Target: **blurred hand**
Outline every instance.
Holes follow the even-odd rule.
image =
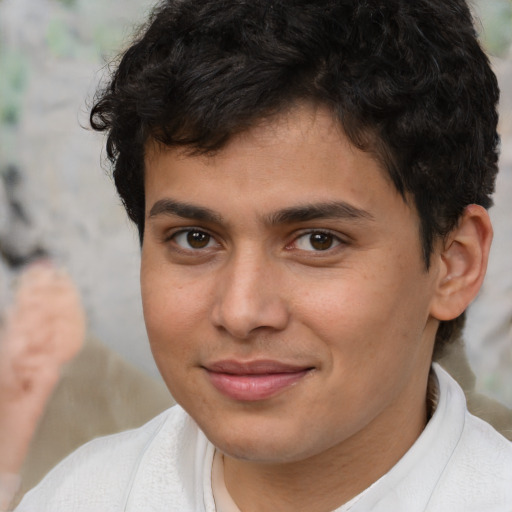
[[[48,400],[59,378],[61,366],[76,355],[82,346],[85,332],[85,316],[78,293],[69,276],[49,263],[44,262],[32,265],[21,275],[13,304],[7,312],[0,335],[0,473],[17,473],[21,467],[33,435]]]

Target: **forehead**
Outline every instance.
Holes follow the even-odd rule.
[[[405,206],[383,167],[372,154],[362,151],[349,142],[340,125],[326,108],[304,105],[272,118],[263,120],[243,133],[236,135],[219,151],[204,155],[195,155],[185,148],[168,148],[154,142],[147,145],[145,182],[147,214],[157,200],[167,197],[199,203],[213,210],[220,211],[231,206],[239,207],[241,211],[258,211],[263,214],[272,209],[290,208],[299,203],[323,203],[344,201],[358,209],[365,210],[379,203],[383,209],[397,201]]]

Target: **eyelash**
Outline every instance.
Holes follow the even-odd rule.
[[[318,229],[311,229],[297,234],[293,239],[291,243],[286,246],[287,249],[293,250],[297,250],[305,252],[322,254],[323,253],[329,253],[333,250],[340,246],[348,244],[340,236],[328,230]],[[297,243],[302,239],[307,239],[309,236],[309,243],[311,243],[311,237],[315,235],[320,235],[330,237],[332,243],[330,246],[323,249],[312,250],[302,249],[294,249],[293,245],[297,246]]]
[[[303,231],[295,235],[292,241],[286,245],[285,250],[295,250],[303,252],[320,254],[325,253],[331,253],[333,250],[342,245],[347,245],[347,242],[338,235],[328,230],[316,229]],[[218,246],[222,245],[217,240],[215,236],[201,228],[190,227],[177,230],[165,238],[164,242],[173,242],[177,250],[189,253],[192,252],[202,252],[210,248],[209,245],[213,240]],[[318,235],[330,237],[329,246],[322,249],[302,249],[297,247],[297,243],[302,239],[309,237],[309,242],[311,245],[311,236]],[[176,241],[179,237],[184,235],[189,236],[193,234],[198,234],[208,237],[205,247],[186,247],[180,244]],[[191,243],[188,239],[186,243]],[[319,242],[322,243],[320,238]]]
[[[191,228],[183,228],[176,231],[165,237],[164,242],[173,242],[176,247],[181,251],[188,252],[195,252],[202,251],[209,248],[208,246],[201,248],[185,247],[176,242],[178,236],[195,234],[206,235],[208,239],[207,245],[209,245],[212,240],[216,242],[217,245],[221,245],[216,241],[216,237],[207,231],[201,228],[189,227]]]

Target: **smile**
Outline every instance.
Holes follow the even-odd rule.
[[[242,363],[234,361],[221,361],[205,367],[210,382],[219,392],[232,399],[240,401],[257,401],[267,399],[296,384],[304,377],[314,369],[310,367],[298,367],[273,361],[257,361],[246,363]]]

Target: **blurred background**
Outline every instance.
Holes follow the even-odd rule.
[[[128,222],[107,173],[102,166],[103,138],[86,129],[91,96],[109,61],[119,51],[134,27],[144,18],[153,2],[146,0],[123,0],[122,4],[103,0],[0,0],[0,311],[9,300],[12,281],[19,267],[27,258],[47,252],[59,263],[66,266],[82,292],[89,320],[89,331],[111,349],[147,375],[159,379],[147,342],[140,305],[138,277],[139,253],[136,231]],[[471,308],[465,336],[469,360],[476,375],[478,389],[512,407],[512,225],[512,0],[480,0],[473,3],[479,33],[499,78],[503,94],[500,129],[503,142],[500,176],[492,216],[496,231],[488,277],[480,295]]]

